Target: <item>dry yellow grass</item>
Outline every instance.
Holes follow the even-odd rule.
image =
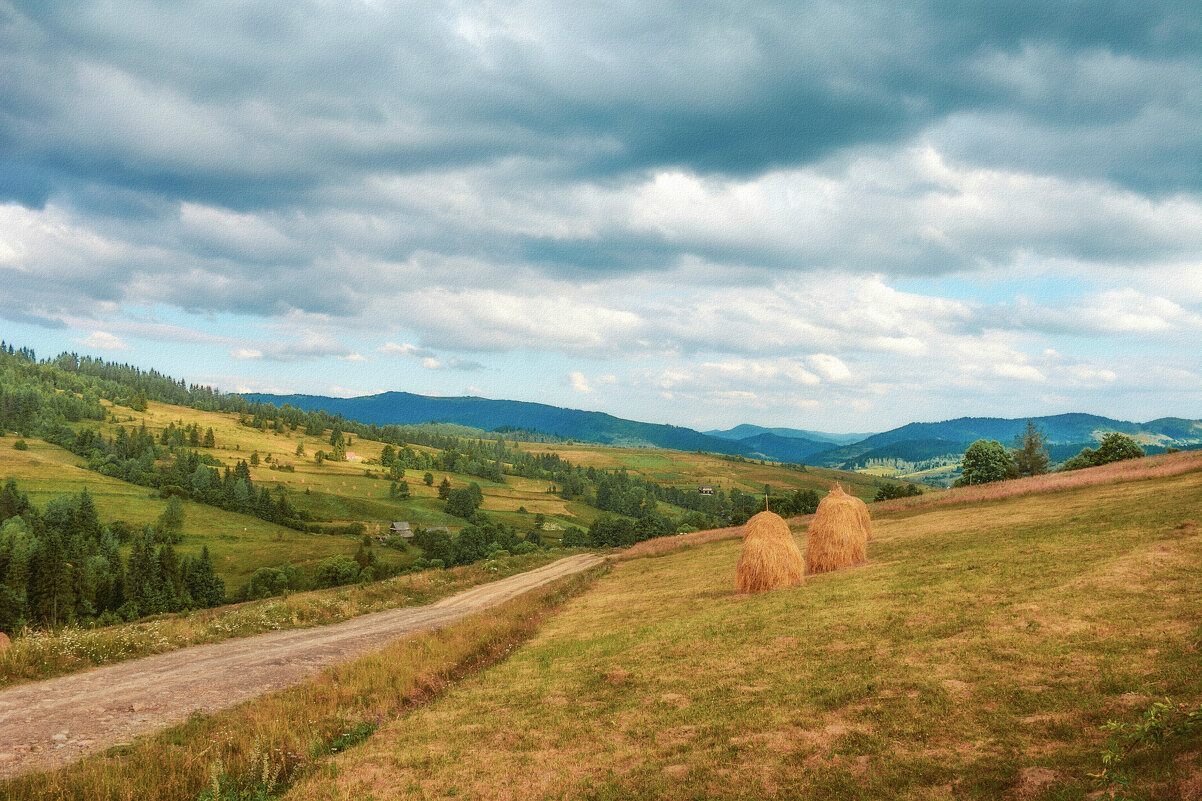
[[[807,572],[814,574],[829,572],[860,563],[865,561],[868,536],[867,524],[868,516],[866,506],[858,499],[848,495],[837,485],[820,503],[809,528],[806,555]]]
[[[1142,700],[1167,696],[1193,704],[1202,698],[1202,651],[1198,649],[1202,594],[1197,578],[1202,539],[1195,524],[1202,473],[981,504],[977,506],[877,515],[873,560],[862,569],[828,573],[791,588],[747,597],[733,593],[728,572],[742,545],[730,539],[621,563],[590,592],[574,600],[508,661],[460,685],[438,702],[384,727],[372,739],[301,781],[289,801],[456,798],[511,800],[823,798],[832,801],[943,799],[1014,799],[1030,788],[1023,780],[1043,768],[1060,777],[1030,798],[1084,799],[1095,789],[1088,774],[1100,770],[1101,725],[1109,719],[1137,720]],[[1140,761],[1140,798],[1188,798],[1180,790],[1201,765],[1195,740]]]
[[[769,511],[763,511],[751,518],[746,525],[742,551],[736,568],[735,587],[740,593],[756,593],[794,585],[804,580],[805,560],[794,539],[788,525],[783,518]]]
[[[0,783],[0,799],[55,801],[66,799],[128,801],[193,801],[197,799],[278,799],[290,782],[314,770],[328,757],[370,736],[380,725],[429,701],[464,677],[507,657],[516,646],[532,635],[555,608],[590,584],[606,568],[594,568],[530,591],[502,605],[432,632],[398,639],[382,650],[324,672],[314,679],[212,715],[197,714],[182,725],[93,756],[55,772],[26,775]]]

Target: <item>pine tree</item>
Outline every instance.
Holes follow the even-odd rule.
[[[168,500],[166,507],[159,517],[156,523],[156,532],[160,541],[171,543],[180,542],[181,534],[185,519],[185,513],[182,502],[178,496],[172,495]]]
[[[56,528],[49,528],[31,559],[30,581],[31,589],[29,602],[33,616],[46,622],[51,628],[67,620],[74,605],[72,593],[72,566],[67,562],[66,551],[61,532]]]
[[[153,535],[149,527],[145,527],[139,532],[135,533],[128,562],[126,585],[128,599],[136,603],[138,616],[152,615],[164,611],[165,603],[161,590],[161,578],[159,574],[159,563],[153,545]]]
[[[1036,425],[1032,420],[1028,420],[1022,432],[1016,436],[1012,452],[1014,462],[1020,477],[1040,475],[1047,473],[1050,466],[1050,456],[1046,446],[1047,436]]]

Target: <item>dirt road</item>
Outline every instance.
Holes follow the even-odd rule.
[[[327,667],[378,648],[395,637],[443,626],[554,580],[602,563],[602,557],[585,554],[569,557],[537,569],[463,591],[431,605],[388,610],[321,627],[281,631],[161,654],[55,679],[18,686],[0,693],[0,777],[60,767],[81,757],[185,720],[194,710],[212,712],[301,681]]]

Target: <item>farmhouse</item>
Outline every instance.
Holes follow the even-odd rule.
[[[389,533],[393,536],[400,536],[407,540],[412,539],[414,535],[410,525],[407,521],[395,521],[390,524]]]
[[[705,496],[712,496],[714,493],[714,488],[711,486],[699,486],[698,489],[699,494]]]

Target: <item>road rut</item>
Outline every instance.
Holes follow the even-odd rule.
[[[61,767],[86,755],[184,721],[194,711],[213,712],[283,687],[299,683],[325,668],[379,648],[396,637],[441,627],[559,578],[599,565],[605,560],[590,553],[569,557],[536,569],[464,591],[427,606],[399,608],[368,614],[325,626],[275,632],[184,649],[125,662],[59,678],[19,686],[0,692],[0,777]]]

